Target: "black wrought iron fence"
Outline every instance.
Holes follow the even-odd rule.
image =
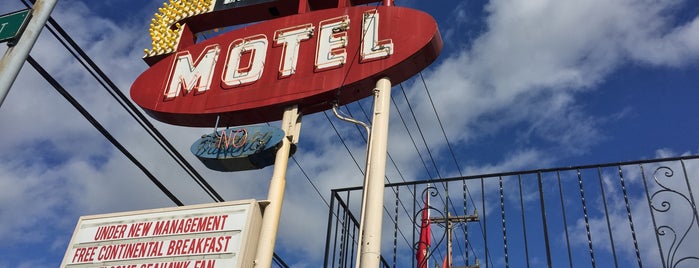
[[[699,189],[699,155],[674,158],[513,172],[404,183],[387,184],[385,190],[382,256],[382,267],[418,267],[417,258],[421,232],[427,232],[429,226],[430,237],[424,267],[441,267],[446,262],[454,267],[699,267],[699,217],[697,213],[695,189]],[[361,194],[361,187],[333,190],[327,230],[325,267],[354,267],[356,263]],[[429,211],[430,224],[422,224],[423,211]]]

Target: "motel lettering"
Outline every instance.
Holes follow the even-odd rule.
[[[220,79],[223,89],[229,89],[247,85],[258,81],[264,74],[265,64],[275,64],[269,60],[267,50],[271,47],[281,47],[281,58],[277,59],[279,65],[277,76],[281,79],[293,76],[296,70],[298,60],[307,58],[314,57],[314,72],[320,72],[340,67],[347,63],[348,59],[347,47],[349,40],[347,32],[351,27],[351,22],[349,16],[345,15],[324,20],[319,23],[317,28],[312,24],[297,25],[275,31],[274,36],[269,37],[264,34],[259,34],[237,39],[230,43],[227,48],[218,44],[208,45],[195,59],[189,50],[185,50],[177,53],[171,67],[170,75],[164,91],[164,100],[167,101],[192,93],[196,95],[202,94],[209,90],[214,82],[214,68],[224,68]],[[394,46],[391,39],[381,39],[378,31],[380,18],[379,13],[375,11],[366,11],[361,22],[361,33],[359,61],[364,62],[383,59],[393,54]],[[315,55],[304,55],[299,53],[301,46],[314,44],[305,44],[314,34],[318,34]],[[219,64],[222,56],[224,64]]]

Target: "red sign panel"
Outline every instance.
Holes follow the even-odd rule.
[[[200,127],[213,126],[219,116],[220,125],[242,125],[280,120],[285,107],[297,104],[302,113],[307,114],[327,110],[335,103],[346,104],[372,95],[375,82],[382,77],[389,77],[394,84],[408,79],[433,62],[441,51],[442,42],[435,20],[426,13],[412,9],[390,6],[354,7],[322,10],[284,17],[244,27],[185,48],[156,63],[137,78],[131,89],[131,98],[156,119],[170,124]]]

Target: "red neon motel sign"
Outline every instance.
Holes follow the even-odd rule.
[[[131,89],[131,98],[156,119],[170,124],[200,127],[213,126],[218,118],[221,125],[241,125],[280,120],[284,107],[298,105],[302,113],[307,114],[328,109],[336,102],[345,104],[370,96],[375,82],[381,77],[389,77],[393,83],[399,83],[418,73],[436,59],[442,48],[442,42],[435,20],[426,13],[408,8],[380,6],[376,7],[353,7],[328,9],[294,15],[267,21],[241,28],[179,50],[156,63],[137,78]]]

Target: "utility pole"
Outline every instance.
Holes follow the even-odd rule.
[[[31,18],[16,44],[8,48],[0,62],[0,106],[1,106],[17,76],[28,56],[46,22],[49,18],[51,13],[55,6],[57,0],[37,0],[34,5]]]
[[[453,216],[448,212],[446,217],[438,217],[430,218],[430,223],[444,224],[446,225],[447,239],[447,260],[446,260],[448,268],[480,268],[479,263],[476,259],[476,264],[472,266],[465,266],[453,267],[452,264],[452,237],[453,227],[454,223],[465,223],[478,221],[479,217],[477,211],[473,215],[459,216]]]

